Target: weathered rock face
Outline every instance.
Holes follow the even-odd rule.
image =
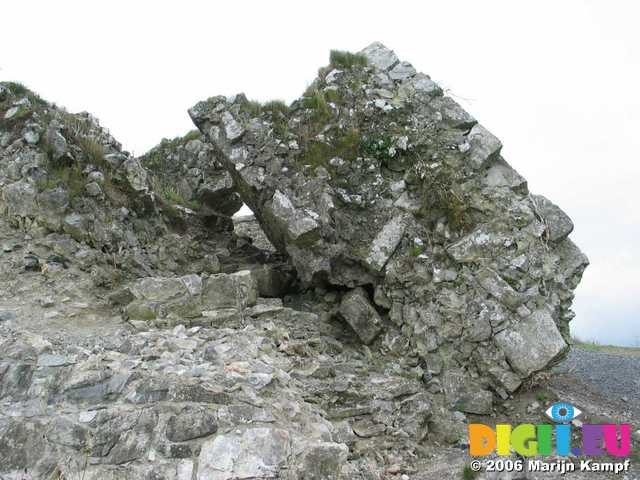
[[[19,84],[3,84],[4,93],[0,106],[0,210],[15,225],[35,236],[42,236],[52,232],[70,234],[77,242],[85,242],[96,248],[117,253],[138,248],[165,231],[163,223],[156,213],[155,204],[145,169],[88,113],[71,114],[45,101]]]
[[[197,104],[188,113],[214,148],[218,159],[230,173],[244,202],[252,209],[271,243],[290,258],[303,282],[320,286],[367,287],[380,310],[385,329],[399,329],[409,341],[413,352],[433,375],[440,375],[447,404],[465,406],[464,398],[490,390],[503,398],[519,386],[522,379],[544,368],[566,351],[572,293],[589,261],[567,237],[574,225],[549,199],[529,194],[526,181],[500,156],[501,142],[441,90],[428,76],[418,72],[380,43],[367,47],[355,61],[338,60],[323,70],[304,96],[287,108],[266,108],[257,111],[242,94],[232,98],[216,97]],[[347,294],[340,312],[367,344],[377,335],[378,315],[360,289],[358,295]]]
[[[216,160],[211,146],[202,140],[202,135],[196,131],[184,136],[171,140],[164,140],[157,146],[140,158],[141,163],[150,171],[150,181],[155,192],[165,197],[167,201],[180,201],[184,207],[192,208],[204,216],[216,218],[221,226],[230,224],[229,218],[241,208],[242,202],[239,196],[234,190],[231,176]]]
[[[46,478],[208,480],[262,479],[327,480],[457,477],[463,466],[467,415],[495,415],[509,410],[494,403],[565,352],[572,294],[588,261],[568,238],[572,221],[547,198],[528,194],[526,182],[500,157],[500,142],[443,93],[435,83],[378,43],[359,55],[332,55],[333,62],[291,108],[275,101],[260,107],[242,97],[210,99],[190,111],[202,133],[163,143],[140,160],[132,157],[88,114],[69,115],[16,84],[0,85],[0,477],[10,479]],[[253,210],[263,232],[252,218],[234,219],[237,235],[229,231],[241,197]],[[455,444],[438,464],[445,443]]]

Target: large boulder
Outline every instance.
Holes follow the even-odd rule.
[[[417,355],[430,374],[438,375],[456,368],[467,379],[502,396],[516,389],[524,378],[546,367],[566,352],[573,291],[589,261],[567,237],[573,227],[566,214],[545,198],[530,195],[526,182],[501,156],[501,142],[426,76],[379,43],[373,44],[355,56],[335,56],[333,64],[322,70],[306,93],[289,107],[270,104],[258,109],[242,95],[210,98],[189,109],[190,116],[213,148],[218,161],[226,168],[244,202],[251,208],[270,242],[290,259],[303,284],[358,290],[347,295],[340,311],[367,343],[374,340],[380,325],[401,330],[410,344],[408,355]],[[367,304],[372,296],[378,310]]]

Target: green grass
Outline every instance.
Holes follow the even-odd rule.
[[[306,146],[303,154],[300,159],[301,163],[309,165],[315,168],[319,166],[323,166],[331,171],[332,167],[328,164],[333,157],[339,157],[347,161],[352,161],[356,159],[358,155],[358,151],[361,139],[359,131],[355,129],[350,129],[345,133],[331,140],[327,143],[315,140],[310,141]]]
[[[106,169],[110,167],[105,158],[105,153],[104,146],[93,139],[89,137],[77,137],[77,142],[81,149],[85,157],[85,161],[90,164]]]
[[[389,160],[393,158],[389,152],[394,143],[390,136],[383,135],[379,137],[372,137],[363,139],[360,146],[360,150],[363,156],[367,156],[381,160]]]
[[[18,96],[23,95],[25,95],[31,91],[23,84],[18,82],[3,82],[3,85],[7,87],[13,94]]]
[[[260,102],[253,100],[249,100],[242,103],[240,109],[244,112],[248,114],[252,117],[260,116],[263,110],[263,106]]]
[[[610,345],[600,344],[598,342],[590,341],[573,340],[576,341],[572,347],[586,350],[630,356],[640,356],[640,347],[626,347]]]
[[[333,113],[325,96],[325,92],[317,89],[314,89],[310,96],[303,97],[302,103],[304,108],[313,110],[312,121],[317,124],[323,124],[329,121],[333,117]]]
[[[431,212],[436,212],[445,216],[449,224],[453,229],[468,231],[471,227],[471,221],[469,207],[465,198],[459,191],[459,186],[460,180],[456,172],[443,165],[433,169],[428,166],[424,168],[419,176],[420,180],[419,188],[422,201],[418,215],[424,217],[430,216]]]
[[[276,135],[283,137],[287,135],[288,131],[288,119],[287,115],[290,109],[288,105],[283,100],[272,100],[262,105],[262,112],[270,113]]]
[[[366,56],[362,54],[358,53],[353,53],[345,51],[335,50],[331,50],[330,55],[330,62],[331,66],[335,67],[339,67],[347,69],[355,67],[363,67],[367,66],[368,62]]]
[[[184,144],[192,140],[200,139],[201,137],[201,133],[199,130],[195,129],[190,131],[183,137]]]
[[[543,404],[546,404],[548,400],[546,393],[542,392],[538,392],[536,395],[536,400]]]
[[[269,112],[273,114],[278,113],[285,115],[290,111],[289,107],[284,101],[280,100],[272,100],[267,102],[262,105],[262,111]]]
[[[197,210],[201,207],[200,203],[194,200],[189,201],[185,199],[183,195],[174,188],[170,187],[165,187],[161,192],[164,198],[169,202],[183,206],[188,208],[192,210]]]
[[[417,257],[422,254],[425,250],[425,249],[424,245],[416,245],[412,247],[410,251],[410,255],[413,257]]]
[[[10,90],[13,95],[20,96],[26,96],[32,104],[36,104],[44,106],[49,104],[44,100],[36,93],[32,91],[27,87],[23,84],[18,82],[2,82],[2,84]]]
[[[287,115],[290,109],[288,105],[283,100],[272,100],[262,103],[253,100],[249,100],[242,103],[240,109],[252,117],[258,117],[265,113],[270,115],[274,128],[275,134],[281,137],[287,136],[288,130],[288,120]]]
[[[470,465],[465,465],[463,469],[462,475],[462,479],[465,480],[473,480],[477,477],[478,473],[472,469]]]
[[[64,188],[68,191],[69,200],[72,201],[84,192],[86,180],[78,163],[68,166],[50,167],[48,177],[42,180],[37,183],[37,190],[43,191],[55,188],[59,186]]]

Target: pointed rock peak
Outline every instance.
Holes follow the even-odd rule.
[[[399,63],[399,59],[392,49],[390,49],[378,41],[372,43],[360,52],[365,55],[369,63],[370,64],[384,71],[391,70],[395,65]]]

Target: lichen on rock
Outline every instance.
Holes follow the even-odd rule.
[[[218,159],[231,175],[243,200],[253,211],[272,245],[289,258],[303,283],[324,288],[352,289],[373,294],[386,330],[400,330],[426,370],[437,376],[459,371],[461,379],[500,398],[515,390],[526,377],[549,366],[566,352],[572,293],[589,261],[567,237],[574,226],[566,215],[548,199],[530,194],[525,181],[501,156],[501,142],[426,76],[378,42],[359,52],[368,61],[324,67],[305,94],[276,119],[272,112],[246,108],[246,96],[214,97],[197,104],[189,112],[194,122],[214,148]],[[341,314],[367,344],[375,337],[362,309],[341,307]],[[488,365],[477,360],[477,356],[500,359]],[[458,400],[445,392],[446,402],[452,408]],[[349,292],[342,304],[352,305]],[[287,128],[273,128],[277,121]]]

